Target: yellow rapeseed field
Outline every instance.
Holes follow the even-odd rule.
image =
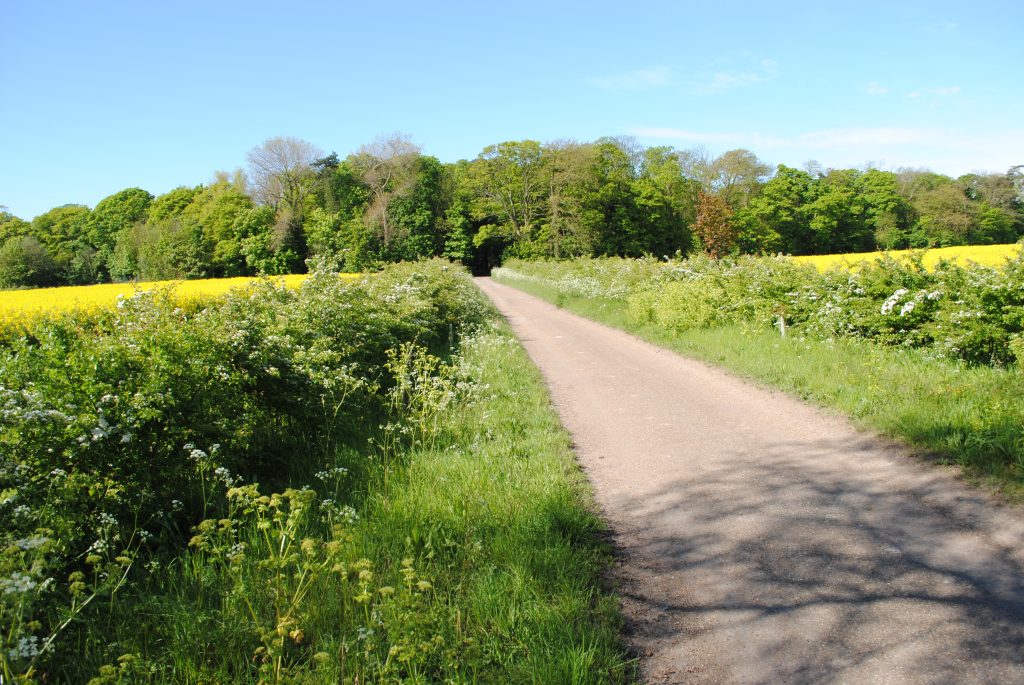
[[[232,290],[242,288],[257,279],[248,277],[214,279],[104,284],[37,289],[0,291],[0,327],[26,325],[42,317],[77,312],[86,313],[116,306],[119,297],[129,297],[137,292],[169,288],[173,297],[185,302],[207,299],[225,294]],[[308,277],[304,274],[275,277],[271,279],[288,287],[297,287]],[[343,274],[342,278],[355,279],[356,274]]]
[[[973,263],[989,266],[1002,266],[1007,260],[1017,257],[1021,252],[1022,244],[1005,244],[1003,245],[963,246],[929,249],[923,251],[923,264],[928,268],[932,268],[941,260],[951,260],[963,265]],[[808,256],[793,257],[797,261],[814,264],[821,272],[836,267],[855,268],[859,264],[869,261],[878,260],[888,256],[900,260],[922,252],[921,250],[900,250],[896,251]]]

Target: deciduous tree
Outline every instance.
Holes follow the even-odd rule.
[[[732,211],[727,202],[721,196],[702,192],[699,198],[698,214],[694,229],[695,233],[700,240],[703,250],[711,257],[717,259],[729,254],[735,245],[737,234],[732,222]]]
[[[365,186],[369,189],[370,201],[365,211],[366,224],[376,227],[384,246],[388,246],[396,238],[394,227],[388,214],[393,201],[408,194],[415,186],[417,166],[420,155],[420,149],[407,134],[395,133],[376,138],[372,143],[362,146],[349,160]]]

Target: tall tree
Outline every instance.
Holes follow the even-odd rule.
[[[8,211],[5,206],[0,205],[0,244],[5,243],[9,238],[19,236],[29,235],[31,231],[31,227],[30,223],[21,219]]]
[[[102,275],[96,249],[88,243],[86,236],[86,227],[90,213],[89,208],[83,205],[62,205],[34,218],[31,225],[32,234],[43,244],[56,263],[59,271],[61,281],[72,284],[84,284],[97,282]]]
[[[365,218],[367,224],[376,228],[383,243],[387,247],[396,237],[395,228],[390,220],[389,211],[393,201],[410,193],[415,185],[417,168],[421,149],[412,142],[408,134],[394,133],[386,136],[380,136],[371,143],[361,147],[349,160],[370,193],[370,201],[366,209]]]
[[[792,254],[811,254],[813,242],[806,206],[811,198],[813,180],[807,172],[779,164],[774,177],[766,183],[758,196],[736,214],[736,222],[740,231],[739,241],[744,251],[766,253],[781,251]]]
[[[967,244],[977,219],[978,208],[971,203],[963,188],[947,177],[941,177],[941,181],[928,188],[916,192],[912,204],[918,215],[917,223],[912,233],[912,247],[937,247]]]
[[[546,216],[542,233],[547,246],[547,252],[556,259],[591,254],[593,250],[594,236],[592,212],[588,212],[586,185],[590,177],[589,170],[593,163],[594,151],[593,146],[580,144],[573,141],[560,141],[545,145],[543,152],[547,162],[544,168],[545,172],[547,201]]]
[[[85,226],[87,242],[97,250],[97,256],[105,270],[112,256],[118,233],[146,219],[149,208],[154,198],[149,192],[139,188],[128,188],[101,200],[91,212]]]
[[[770,167],[759,160],[753,152],[743,149],[734,149],[723,153],[712,162],[709,169],[710,181],[710,190],[720,195],[734,210],[746,207],[758,193],[770,174]]]
[[[869,169],[857,179],[857,191],[864,200],[866,207],[867,219],[874,233],[875,245],[883,249],[896,249],[908,246],[908,231],[912,222],[913,209],[908,202],[899,191],[899,181],[896,173],[875,169]]]
[[[479,218],[490,217],[491,221],[483,225],[475,239],[478,244],[489,238],[507,242],[515,247],[523,257],[537,251],[534,241],[546,205],[543,149],[539,142],[531,140],[506,142],[486,147],[471,167],[471,178],[478,198],[473,210]]]
[[[870,223],[865,199],[858,191],[859,172],[853,170],[831,170],[813,182],[810,200],[804,211],[808,214],[812,242],[811,249],[814,253],[852,252],[869,251],[874,248],[874,232]]]
[[[271,206],[275,209],[274,244],[277,249],[288,249],[304,255],[302,227],[305,211],[305,201],[312,192],[316,174],[312,164],[323,157],[323,151],[309,142],[293,137],[274,137],[248,152],[249,175],[254,199],[259,203]]]
[[[17,287],[33,287],[53,285],[58,281],[58,267],[42,243],[35,236],[17,235],[8,238],[0,247],[0,287],[6,288]]]
[[[698,214],[694,228],[694,232],[700,240],[704,252],[713,258],[718,259],[730,253],[735,245],[737,234],[732,222],[732,210],[726,201],[721,196],[702,192],[699,198]]]
[[[182,218],[199,227],[202,234],[202,240],[211,256],[211,266],[213,273],[219,276],[245,275],[247,271],[241,249],[241,237],[233,228],[238,218],[253,206],[252,200],[246,192],[246,180],[241,171],[237,171],[232,175],[220,171],[212,183],[195,194],[192,201],[181,213]]]

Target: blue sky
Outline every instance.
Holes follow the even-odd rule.
[[[800,166],[812,159],[827,167],[924,167],[953,175],[979,170],[1002,172],[1024,161],[1024,79],[1020,72],[1024,10],[1019,2],[689,2],[341,2],[52,2],[0,0],[0,204],[26,220],[62,203],[94,204],[109,194],[137,185],[157,195],[174,187],[209,182],[216,171],[244,167],[246,152],[271,136],[297,136],[344,157],[382,133],[403,132],[442,162],[475,157],[485,145],[518,139],[590,141],[602,136],[634,136],[642,144],[704,149],[712,154],[743,146],[768,163]]]

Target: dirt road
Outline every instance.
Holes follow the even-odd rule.
[[[724,373],[568,313],[486,278],[477,282],[503,312],[542,371],[622,554],[616,572],[627,622],[627,640],[640,656],[644,680],[656,683],[1024,683],[1024,524],[1019,510],[1003,509],[939,469],[917,463],[887,442],[854,430],[849,423],[780,394],[753,387]]]

